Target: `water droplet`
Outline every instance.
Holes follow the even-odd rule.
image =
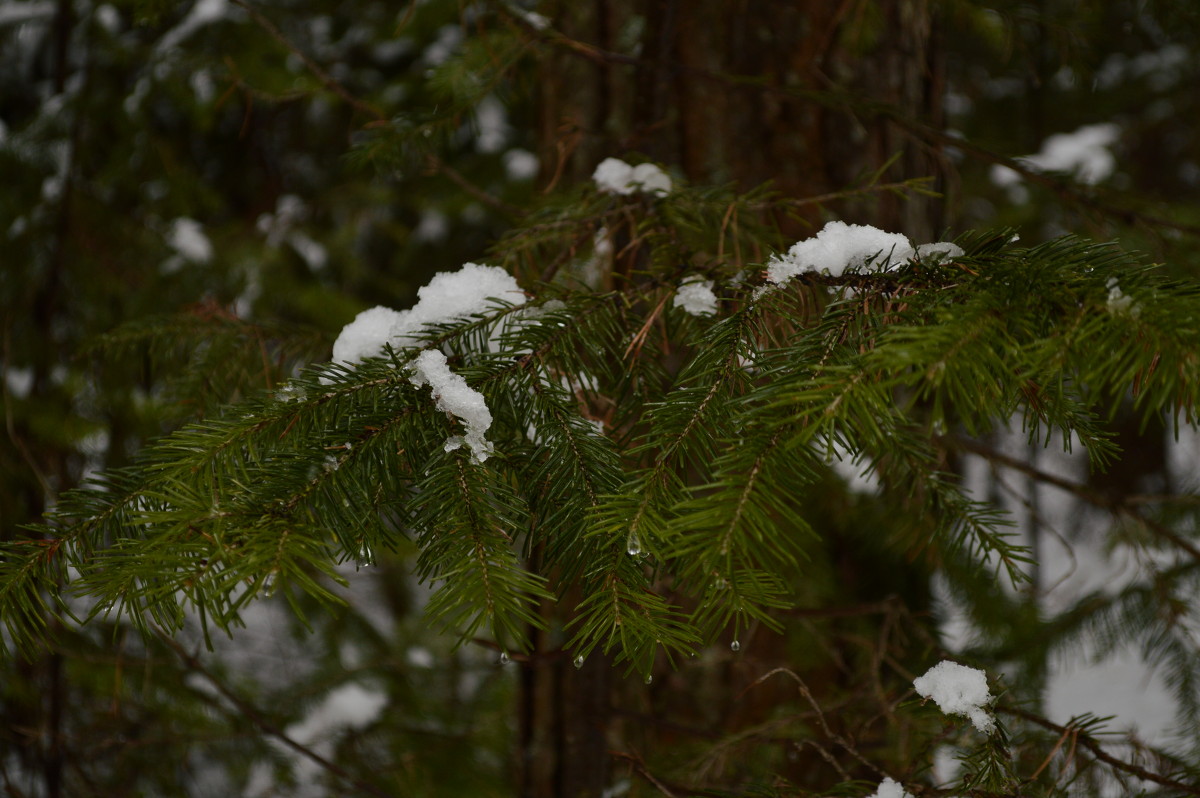
[[[629,556],[638,556],[642,554],[642,549],[640,541],[635,532],[629,536],[627,544],[627,552]]]
[[[581,669],[585,661],[585,659],[581,654],[574,659],[573,664],[576,669]]]
[[[501,652],[499,659],[499,664],[503,666],[503,665],[507,665],[510,661],[510,655],[506,652]]]
[[[736,653],[740,651],[741,645],[739,641],[735,639],[731,642],[730,647],[731,651]]]
[[[644,682],[646,685],[650,685],[652,683],[653,679],[653,675],[648,673],[645,677]]]

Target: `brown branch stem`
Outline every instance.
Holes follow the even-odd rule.
[[[244,717],[265,734],[275,738],[291,749],[314,762],[320,767],[353,787],[361,793],[379,798],[391,798],[391,794],[380,788],[360,780],[340,766],[290,737],[281,729],[270,721],[255,707],[228,687],[195,656],[189,652],[163,630],[155,628],[155,632],[161,641],[173,650],[186,667],[204,677],[224,699],[230,703]]]

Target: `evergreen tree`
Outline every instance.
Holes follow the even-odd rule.
[[[1189,497],[1157,483],[1168,447],[1139,445],[1136,434],[1192,429],[1197,388],[1194,258],[1170,238],[1147,240],[1169,268],[1114,244],[986,227],[939,241],[936,187],[956,197],[944,147],[1014,169],[1026,192],[1009,222],[1042,206],[1027,184],[1055,189],[1063,226],[1079,212],[1192,235],[1182,204],[1175,219],[1045,170],[1074,168],[1047,160],[1014,161],[943,133],[932,67],[1006,28],[997,9],[880,0],[843,19],[815,2],[731,12],[721,4],[585,3],[537,14],[506,3],[412,5],[393,19],[372,3],[334,16],[236,2],[190,8],[26,8],[8,45],[28,59],[7,71],[5,165],[34,204],[8,199],[14,272],[5,282],[6,508],[0,568],[8,727],[0,774],[12,794],[529,794],[1000,795],[1199,794],[1200,669],[1193,607],[1200,554]],[[1176,745],[1109,737],[1102,718],[1047,719],[1040,703],[1051,656],[1081,646],[1101,653],[1132,642],[1162,671],[1177,700]],[[1091,507],[1087,522],[1146,563],[1135,579],[1052,610],[1040,595],[1041,484]],[[983,464],[1029,480],[1024,526],[969,475]],[[1015,438],[1085,456],[1090,475],[1070,479],[1002,446]],[[821,153],[821,179],[786,159],[769,186],[770,149],[737,156],[738,136],[765,146],[791,128],[796,159]],[[765,71],[785,30],[804,35],[802,81]],[[981,634],[951,651],[934,585]],[[1058,19],[1050,8],[1034,19],[1040,92]],[[523,139],[511,119],[528,119],[528,80],[537,87],[542,140]],[[333,150],[363,170],[332,174],[311,161]],[[937,49],[932,22],[964,31],[953,47]],[[270,626],[290,628],[293,642],[252,643]],[[542,193],[529,191],[533,156],[513,143],[539,150]],[[140,287],[93,274],[141,275],[158,271]],[[946,752],[962,761],[955,774],[930,768]],[[728,52],[714,46],[725,22],[738,34]],[[931,670],[948,657],[984,670]],[[1083,9],[1078,19],[1104,28],[1107,14]],[[1044,97],[1029,147],[1046,134]]]

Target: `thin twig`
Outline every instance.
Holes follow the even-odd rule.
[[[887,121],[919,139],[957,149],[977,159],[1008,167],[1028,181],[1050,189],[1064,199],[1129,224],[1142,224],[1200,236],[1200,226],[1118,206],[1098,198],[1093,190],[1073,180],[1047,175],[1014,158],[1004,156],[931,125],[909,117],[893,104],[862,97],[852,92],[808,89],[766,84],[761,76],[728,74],[690,65],[675,63],[668,65],[672,73],[743,90],[749,90],[790,102],[809,102],[829,109]],[[537,39],[603,66],[663,67],[640,58],[613,52],[571,38],[552,28],[535,28],[519,18],[518,23]]]
[[[939,436],[936,441],[944,445],[974,454],[1072,494],[1095,506],[1106,510],[1118,517],[1127,517],[1143,525],[1153,533],[1185,552],[1196,562],[1200,564],[1200,548],[1163,524],[1141,514],[1125,501],[1111,497],[1087,486],[1039,469],[1026,461],[1002,453],[975,441],[960,437]]]
[[[154,631],[161,641],[171,648],[188,668],[203,676],[221,696],[231,703],[239,713],[266,734],[277,739],[287,746],[309,759],[325,770],[351,785],[360,792],[380,798],[392,798],[391,794],[375,786],[360,780],[340,766],[324,757],[290,737],[281,729],[266,719],[260,711],[234,692],[209,670],[200,660],[162,630],[156,627]]]
[[[614,751],[610,753],[616,757],[629,761],[637,773],[655,786],[658,790],[669,798],[677,798],[676,794],[650,772],[639,757],[629,753]]]
[[[280,44],[299,58],[307,69],[327,88],[356,110],[372,118],[372,126],[387,125],[391,122],[381,109],[365,101],[351,92],[319,64],[290,40],[265,16],[245,0],[231,0],[238,6],[245,10],[258,25]],[[444,175],[473,196],[491,207],[513,216],[523,216],[523,211],[499,199],[472,182],[437,156],[431,153],[426,156],[426,163],[435,171]]]
[[[1031,712],[1019,708],[999,706],[995,710],[1023,719],[1059,734],[1074,736],[1080,745],[1088,749],[1096,759],[1116,769],[1142,779],[1192,795],[1200,795],[1200,786],[1187,784],[1149,770],[1140,766],[1117,758],[1105,751],[1102,745],[1081,729],[1071,726],[1062,726]]]

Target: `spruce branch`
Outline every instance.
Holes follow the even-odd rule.
[[[1094,506],[1105,510],[1117,517],[1127,519],[1142,526],[1190,557],[1195,563],[1200,564],[1200,549],[1164,524],[1147,516],[1138,510],[1136,504],[1127,499],[1102,493],[1088,486],[1042,470],[1024,460],[1007,455],[983,444],[978,441],[960,436],[953,437],[939,436],[938,443],[949,448],[977,455],[991,462],[1034,478],[1039,482],[1056,487]]]
[[[1123,760],[1107,752],[1100,741],[1083,729],[1071,725],[1065,726],[1053,722],[1032,712],[1016,707],[1001,705],[995,711],[1016,717],[1061,735],[1071,737],[1090,752],[1096,759],[1114,769],[1173,790],[1185,795],[1200,795],[1200,786],[1183,783],[1171,777]]]

